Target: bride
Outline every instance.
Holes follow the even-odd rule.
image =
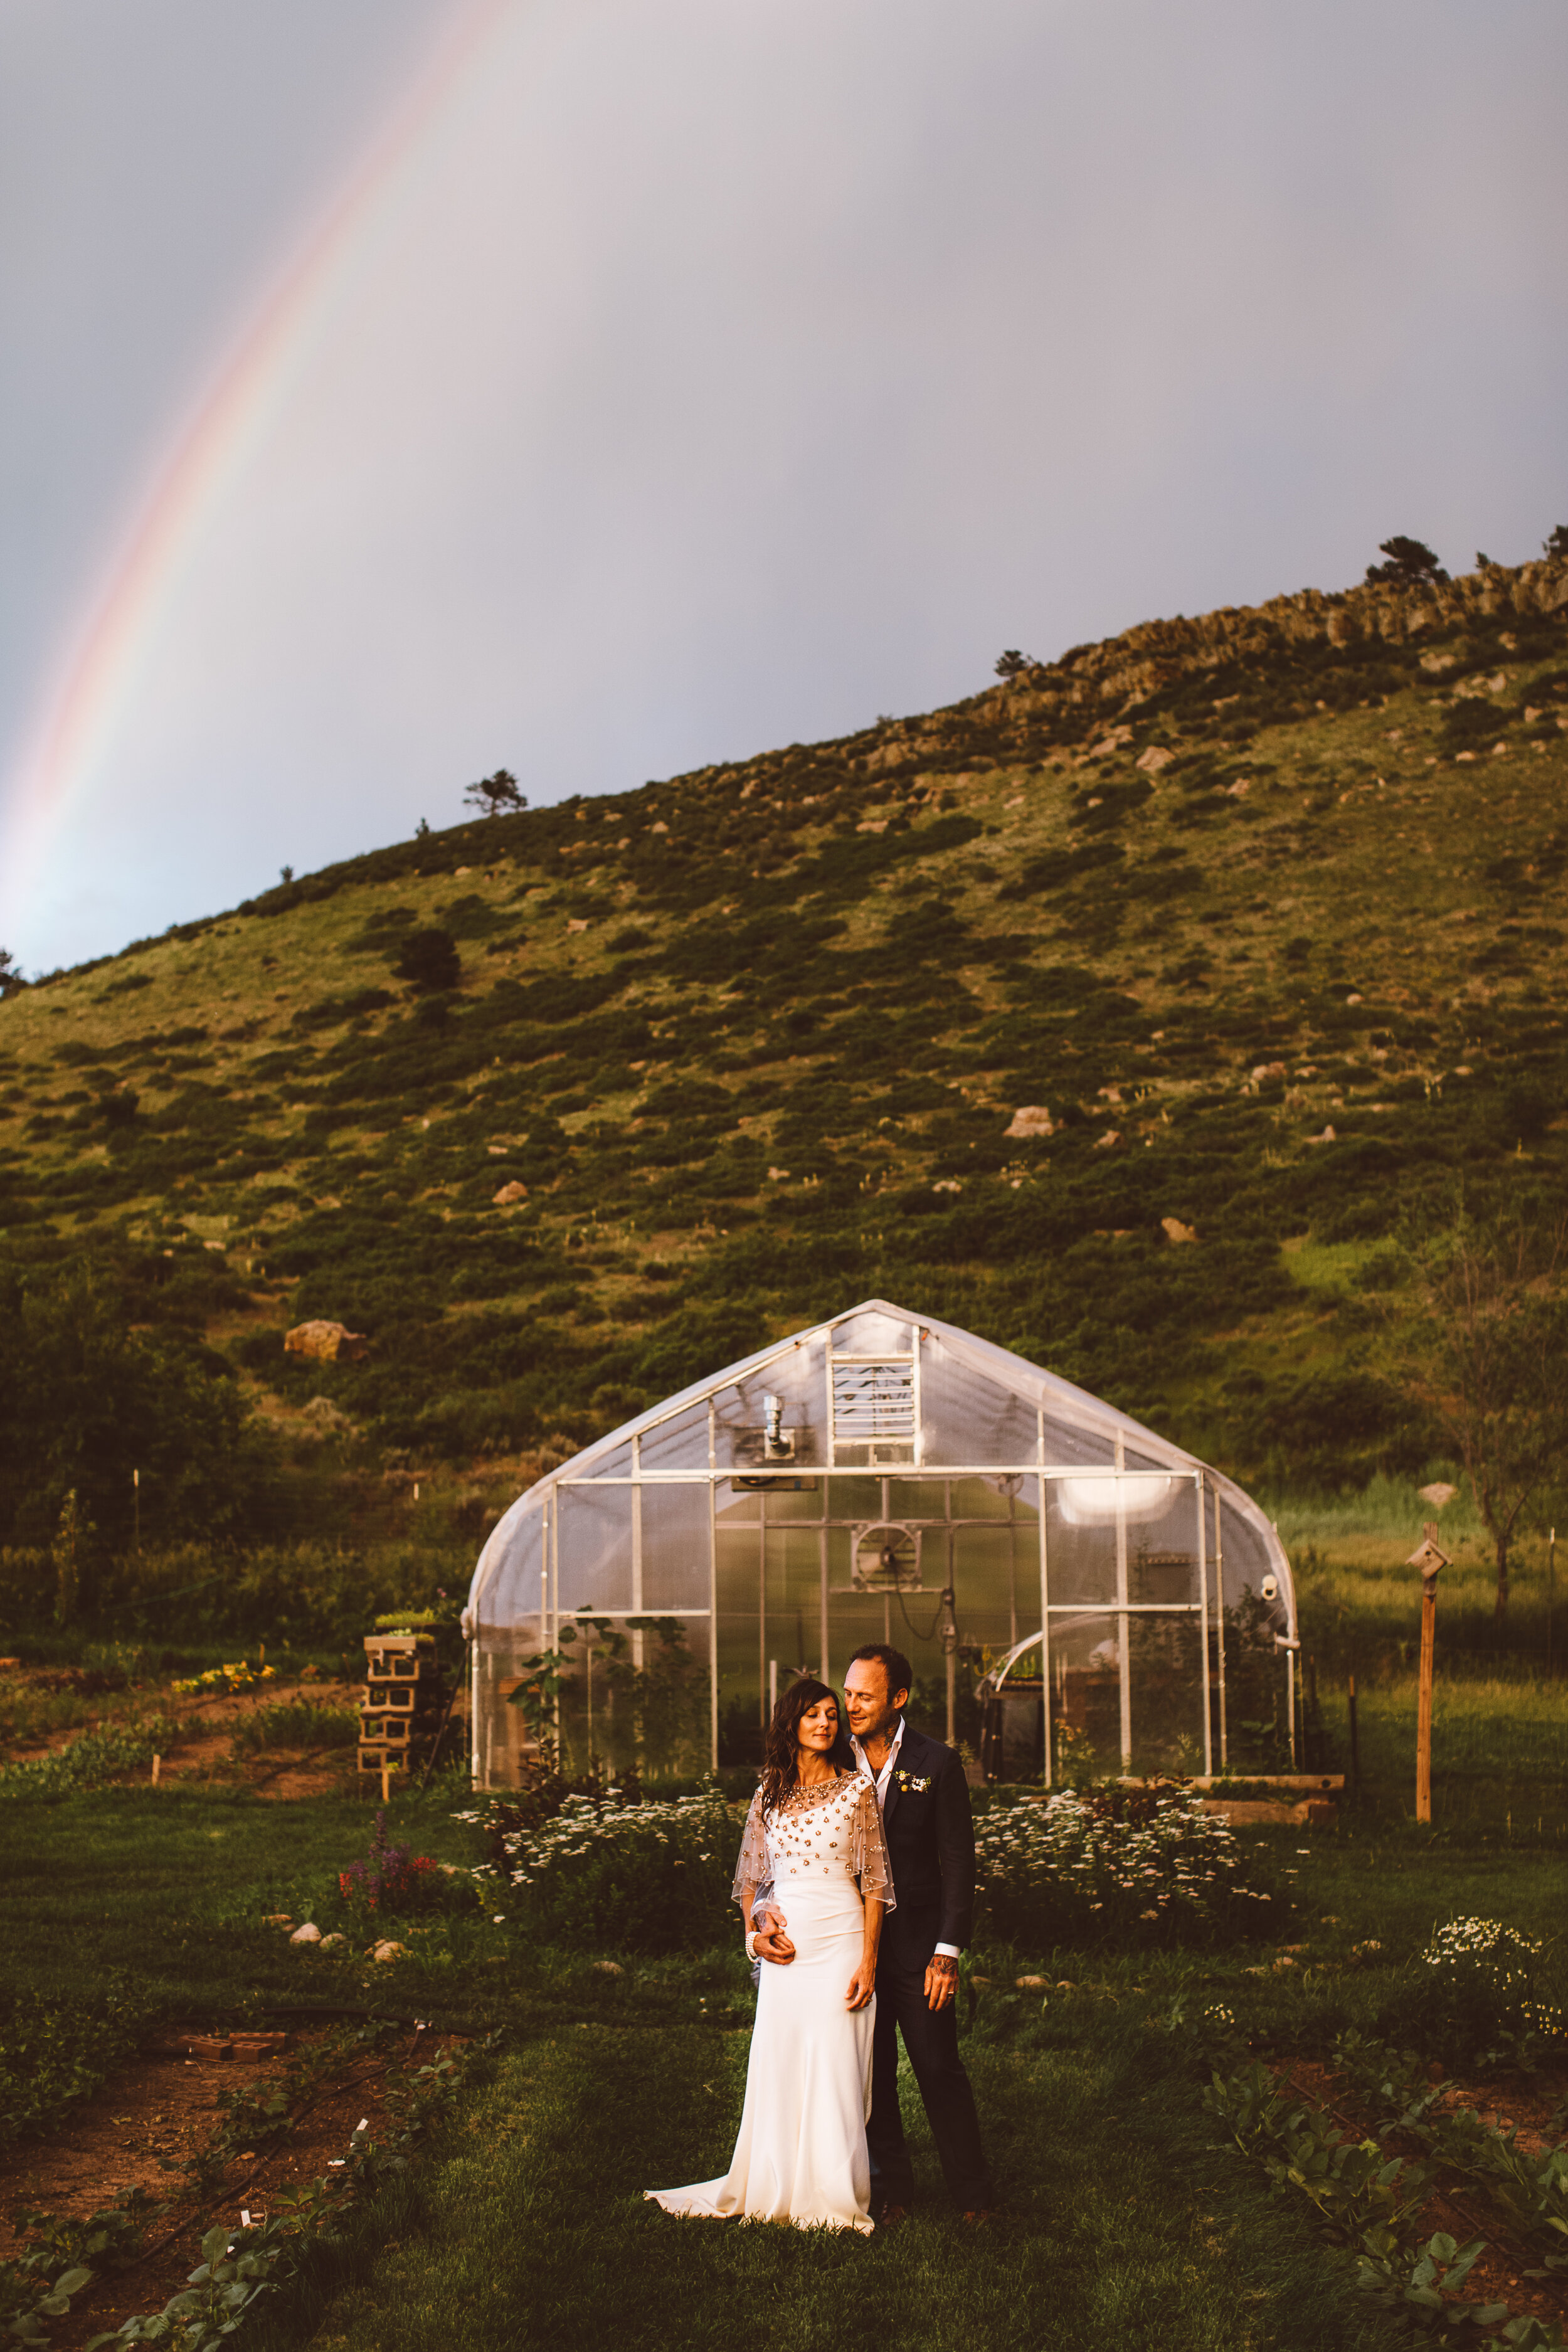
[[[743,2112],[730,2169],[721,2179],[645,2194],[672,2214],[721,2219],[736,2216],[869,2232],[869,2173],[865,2128],[870,2100],[877,1953],[883,1914],[895,1901],[875,1790],[856,1769],[835,1694],[821,1682],[805,1676],[779,1699],[768,1730],[763,1777],[748,1815],[733,1889],[748,1927],[757,1888],[771,1878],[795,1951],[787,1965],[763,1966],[751,2047]]]

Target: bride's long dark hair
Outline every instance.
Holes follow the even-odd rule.
[[[801,1676],[777,1701],[766,1733],[761,1805],[764,1814],[773,1811],[797,1783],[798,1726],[805,1714],[825,1698],[832,1700],[837,1714],[837,1737],[826,1759],[840,1772],[855,1772],[855,1758],[845,1726],[844,1706],[837,1691],[814,1677]]]

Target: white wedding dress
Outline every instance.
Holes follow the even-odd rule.
[[[868,1780],[850,1773],[823,1786],[794,1790],[764,1819],[759,1790],[748,1817],[734,1886],[736,1896],[773,1878],[774,1907],[784,1916],[796,1956],[789,1965],[763,1962],[742,2120],[729,2172],[718,2179],[644,2194],[672,2214],[716,2219],[739,2217],[869,2232],[869,2172],[865,2127],[869,2112],[875,2001],[852,2012],[846,1998],[863,1949],[864,1896],[878,1895],[891,1909],[894,1896],[876,1793]]]

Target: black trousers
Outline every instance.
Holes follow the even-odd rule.
[[[912,2201],[913,2179],[898,2097],[898,2035],[901,2032],[937,2147],[948,2191],[960,2210],[973,2210],[994,2203],[992,2185],[983,2151],[973,2091],[959,2054],[955,2000],[932,2012],[924,1991],[924,1974],[932,1946],[922,1938],[900,1939],[890,1949],[886,1938],[879,1957],[874,2033],[872,2110],[867,2131],[873,2200],[902,2205]]]

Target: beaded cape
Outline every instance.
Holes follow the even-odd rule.
[[[790,1790],[776,1808],[763,1814],[760,1790],[752,1796],[731,1892],[738,1902],[746,1888],[781,1878],[849,1876],[858,1882],[862,1897],[879,1896],[887,1911],[897,1902],[874,1785],[858,1774],[847,1772],[828,1781]]]

